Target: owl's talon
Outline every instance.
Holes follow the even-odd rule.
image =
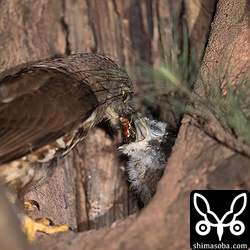
[[[39,218],[35,220],[35,222],[40,223],[47,226],[54,226],[55,225],[52,220],[51,220],[47,218]]]
[[[33,211],[35,210],[35,206],[39,211],[40,209],[39,203],[34,200],[27,200],[29,201],[25,201],[24,204],[27,211]]]
[[[70,228],[66,225],[54,226],[50,225],[51,221],[48,219],[44,218],[37,220],[39,221],[34,221],[34,220],[27,216],[26,215],[23,223],[22,228],[22,229],[26,234],[29,242],[31,243],[35,241],[36,237],[36,232],[38,231],[43,232],[47,234],[51,234],[68,231],[69,229]]]

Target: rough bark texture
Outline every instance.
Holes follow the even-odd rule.
[[[46,59],[56,55],[65,54],[66,48],[66,31],[62,23],[63,13],[62,2],[58,1],[54,3],[44,0],[34,3],[28,0],[20,2],[16,0],[10,1],[0,1],[1,6],[0,11],[1,15],[1,36],[0,49],[4,55],[1,58],[1,71],[26,63],[29,63],[33,61]]]
[[[188,33],[190,41],[190,49],[191,53],[196,53],[197,55],[197,60],[199,60],[203,54],[202,53],[204,50],[208,37],[210,30],[210,26],[214,12],[215,12],[215,8],[217,1],[217,0],[208,1],[204,0],[197,0],[191,1],[185,0],[185,11],[188,29]]]
[[[247,81],[249,88],[249,79],[250,65],[249,56],[250,52],[249,39],[249,20],[248,16],[249,10],[249,2],[242,2],[237,3],[233,1],[229,1],[225,6],[223,1],[218,4],[214,22],[211,29],[211,33],[204,58],[202,67],[200,72],[200,76],[196,83],[195,90],[198,94],[206,98],[207,95],[212,94],[209,90],[213,82],[217,82],[224,97],[227,93],[227,89],[229,84],[234,86],[237,90],[237,86],[244,81]],[[241,142],[240,138],[236,138],[233,134],[223,129],[222,125],[215,116],[211,114],[207,123],[202,122],[202,129],[215,138],[232,149],[250,157],[250,145]],[[245,105],[249,105],[250,97],[248,96],[248,100]],[[232,14],[232,18],[228,17]]]
[[[212,188],[217,189],[240,188],[249,189],[249,159],[238,154],[224,146],[193,125],[190,117],[184,117],[174,149],[163,177],[159,184],[157,192],[151,203],[137,215],[124,219],[130,214],[138,210],[134,201],[130,197],[123,168],[125,163],[120,160],[115,150],[121,141],[119,137],[110,135],[101,128],[97,128],[90,133],[81,144],[60,163],[53,176],[46,184],[34,188],[26,197],[35,200],[40,204],[40,211],[34,212],[33,217],[48,217],[56,224],[67,223],[74,231],[52,236],[40,235],[37,245],[42,249],[189,249],[189,195],[192,190]],[[175,1],[161,0],[157,1],[137,0],[124,1],[120,0],[109,1],[85,0],[45,1],[33,1],[1,0],[0,5],[0,50],[2,54],[0,60],[1,72],[21,64],[69,53],[82,52],[95,52],[107,55],[124,65],[135,66],[138,57],[157,66],[161,52],[160,41],[171,48],[172,42],[170,35],[172,27],[167,15],[171,12],[171,8]],[[211,64],[208,74],[216,67],[216,62],[224,59],[217,57],[221,48],[214,49],[217,40],[221,44],[233,42],[236,50],[246,54],[244,42],[235,43],[235,41],[244,41],[246,33],[250,29],[245,24],[247,18],[245,14],[247,0],[220,0],[218,6],[212,32],[203,65]],[[237,27],[241,28],[241,32],[229,33],[225,27]],[[237,72],[244,68],[244,62],[237,59]],[[202,23],[197,20],[195,26],[201,30]],[[209,31],[207,25],[202,34],[204,38]],[[143,93],[138,86],[134,88],[139,94]],[[89,229],[105,228],[101,230],[92,230],[80,232]],[[227,52],[231,46],[222,48]],[[229,63],[235,64],[234,57]],[[208,19],[212,19],[210,13]]]

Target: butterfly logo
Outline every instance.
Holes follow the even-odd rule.
[[[217,233],[219,240],[220,241],[221,241],[224,231],[224,227],[229,227],[230,231],[233,235],[238,236],[244,233],[245,229],[245,226],[242,221],[238,220],[237,219],[237,215],[238,216],[243,212],[246,207],[247,203],[247,197],[246,193],[243,193],[236,196],[233,200],[230,207],[230,210],[225,213],[220,220],[217,215],[212,211],[210,210],[210,206],[206,198],[202,195],[198,193],[194,193],[193,200],[194,206],[196,210],[204,219],[196,223],[195,229],[198,234],[202,236],[208,235],[212,227],[218,228],[217,229]],[[240,202],[240,199],[243,199],[243,204],[241,208],[237,211],[235,204]],[[205,209],[203,208],[204,209],[199,208],[198,203],[198,199],[206,205],[205,206],[206,211],[201,211]],[[228,223],[224,223],[226,219],[229,215],[232,216],[232,220]],[[211,219],[214,219],[212,223]]]

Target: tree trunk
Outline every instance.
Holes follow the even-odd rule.
[[[56,224],[68,224],[73,231],[52,236],[40,234],[36,245],[43,249],[189,249],[189,195],[192,190],[212,188],[229,189],[241,188],[249,189],[249,159],[234,152],[209,136],[204,131],[193,124],[193,118],[186,116],[183,120],[174,149],[163,177],[159,184],[156,195],[148,206],[136,215],[128,216],[139,211],[129,190],[124,171],[125,163],[115,151],[122,141],[119,135],[110,135],[104,125],[93,129],[72,153],[60,161],[54,175],[44,185],[35,187],[25,197],[36,201],[40,204],[40,211],[34,212],[33,217],[48,217]],[[173,26],[170,16],[175,1],[168,0],[148,1],[133,0],[125,1],[120,0],[106,1],[91,0],[33,1],[1,0],[0,5],[0,51],[4,51],[0,59],[1,71],[5,71],[2,75],[16,71],[10,68],[59,55],[80,52],[92,52],[104,54],[117,61],[122,65],[132,67],[138,64],[138,58],[158,66],[164,50],[171,50],[174,42],[171,35]],[[211,61],[224,60],[216,57],[220,51],[213,49],[216,44],[215,35],[223,43],[228,43],[228,36],[238,51],[243,51],[244,43],[235,41],[244,41],[247,31],[246,0],[221,0],[218,4],[213,28],[202,67]],[[205,47],[209,26],[202,29],[203,22],[197,19],[194,26],[191,20],[187,27],[193,27],[192,48]],[[208,8],[206,23],[212,19],[213,7],[205,1],[197,1],[201,7],[201,13]],[[239,27],[243,32],[229,34],[225,30],[224,23]],[[187,1],[183,1],[177,16],[182,18],[184,8]],[[142,95],[141,83],[136,83],[135,92]],[[237,62],[237,73],[245,67],[241,61]],[[195,34],[199,33],[203,38],[200,46]],[[214,66],[212,62],[208,74],[212,71]],[[222,183],[222,175],[226,177],[226,182]],[[236,173],[245,173],[236,178]],[[198,78],[196,89],[201,83]],[[86,230],[104,228],[106,229],[86,231]],[[142,111],[142,104],[137,109]],[[242,162],[239,168],[237,162]],[[233,59],[229,62],[234,65]]]

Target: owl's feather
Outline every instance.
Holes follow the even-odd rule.
[[[20,71],[14,75],[6,77],[0,81],[0,164],[12,161],[35,151],[53,142],[59,138],[74,136],[73,132],[77,133],[79,129],[79,125],[84,123],[95,110],[96,114],[93,124],[94,125],[104,118],[106,114],[106,108],[113,103],[116,105],[123,104],[121,95],[122,89],[130,89],[131,82],[127,75],[116,62],[100,55],[84,53],[39,63],[31,66]]]

